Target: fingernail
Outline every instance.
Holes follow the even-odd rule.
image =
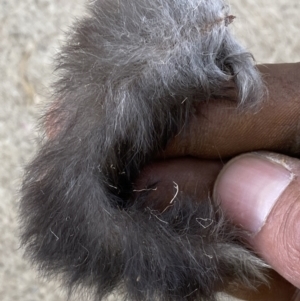
[[[288,169],[287,165],[279,160],[274,160],[273,158],[254,153],[240,156],[229,162],[224,168],[219,175],[214,188],[214,197],[221,202],[221,205],[225,212],[232,220],[236,224],[241,226],[254,235],[258,233],[265,223],[269,214],[276,203],[280,196],[293,179],[293,175]]]

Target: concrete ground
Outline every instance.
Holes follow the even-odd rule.
[[[19,248],[17,219],[18,189],[22,172],[22,167],[31,157],[35,150],[35,141],[38,136],[35,127],[38,116],[39,107],[47,100],[48,90],[52,72],[52,59],[57,50],[64,32],[75,17],[83,13],[84,0],[0,0],[0,177],[0,300],[5,301],[58,301],[67,300],[66,295],[61,291],[57,282],[50,282],[37,278],[37,273],[22,257],[22,252]],[[233,13],[237,18],[233,24],[237,34],[246,46],[254,55],[258,63],[277,62],[291,62],[300,61],[300,0],[231,0]]]

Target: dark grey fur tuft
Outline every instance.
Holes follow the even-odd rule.
[[[22,240],[30,257],[49,275],[61,274],[70,288],[86,286],[98,301],[115,290],[119,290],[125,300],[135,301],[170,300],[215,300],[215,293],[225,288],[228,283],[234,282],[252,285],[263,279],[260,269],[264,265],[238,242],[239,233],[225,221],[219,209],[209,200],[198,202],[193,201],[193,196],[188,196],[181,202],[177,197],[173,206],[161,213],[145,206],[145,195],[135,199],[132,195],[132,183],[142,167],[155,156],[189,119],[196,99],[206,100],[213,95],[220,95],[229,82],[234,82],[238,90],[240,103],[251,105],[260,100],[264,90],[260,76],[253,64],[251,55],[243,50],[230,33],[228,26],[232,19],[223,0],[98,0],[89,5],[90,15],[74,25],[73,30],[59,56],[57,69],[60,79],[55,85],[55,101],[44,118],[45,123],[51,123],[55,133],[45,140],[36,157],[27,168],[22,190],[21,210],[22,228]]]

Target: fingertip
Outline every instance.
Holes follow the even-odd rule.
[[[286,167],[274,161],[270,160],[265,156],[255,153],[250,153],[237,157],[228,163],[221,172],[217,179],[214,189],[214,197],[220,200],[223,208],[235,223],[241,226],[252,234],[258,233],[266,221],[272,209],[283,192],[293,179],[293,175]]]
[[[229,218],[236,224],[240,226],[250,234],[247,238],[254,251],[262,257],[279,273],[295,286],[300,288],[300,208],[299,195],[300,161],[296,159],[280,155],[265,153],[251,153],[240,156],[228,163],[218,177],[214,189],[214,197],[220,200],[220,204]]]

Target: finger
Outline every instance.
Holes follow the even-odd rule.
[[[197,157],[214,159],[221,157],[232,157],[245,152],[259,150],[265,150],[288,153],[299,153],[300,147],[300,133],[299,129],[300,111],[300,63],[295,64],[285,64],[260,66],[259,68],[265,80],[269,93],[267,99],[257,108],[249,108],[242,110],[237,110],[236,105],[233,101],[225,100],[212,100],[207,103],[202,103],[197,106],[196,111],[187,127],[176,137],[171,141],[163,155],[166,157],[175,157],[188,155]]]
[[[185,194],[192,195],[199,200],[204,200],[212,194],[213,186],[218,175],[224,164],[217,160],[199,160],[191,158],[181,158],[181,159],[161,161],[153,163],[145,168],[142,172],[135,186],[136,195],[150,188],[150,192],[147,196],[152,203],[148,205],[158,210],[163,211],[169,204],[176,194]],[[269,275],[269,283],[266,285],[262,285],[254,291],[246,287],[236,287],[227,289],[227,293],[240,299],[250,301],[273,301],[292,300],[291,298],[294,294],[296,288],[277,274],[272,271]],[[175,185],[177,185],[178,191]]]
[[[221,205],[227,214],[234,222],[242,227],[249,232],[248,240],[256,252],[261,256],[280,274],[296,287],[300,288],[300,182],[300,161],[296,159],[285,156],[268,153],[257,153],[240,156],[227,164],[219,176],[215,185],[214,196],[221,199]]]
[[[140,175],[135,185],[135,192],[137,196],[140,192],[149,191],[148,199],[157,204],[157,210],[163,210],[177,194],[188,194],[198,199],[207,199],[211,194],[216,177],[224,165],[220,160],[201,160],[190,158],[179,158],[181,159],[159,161],[146,166]]]

